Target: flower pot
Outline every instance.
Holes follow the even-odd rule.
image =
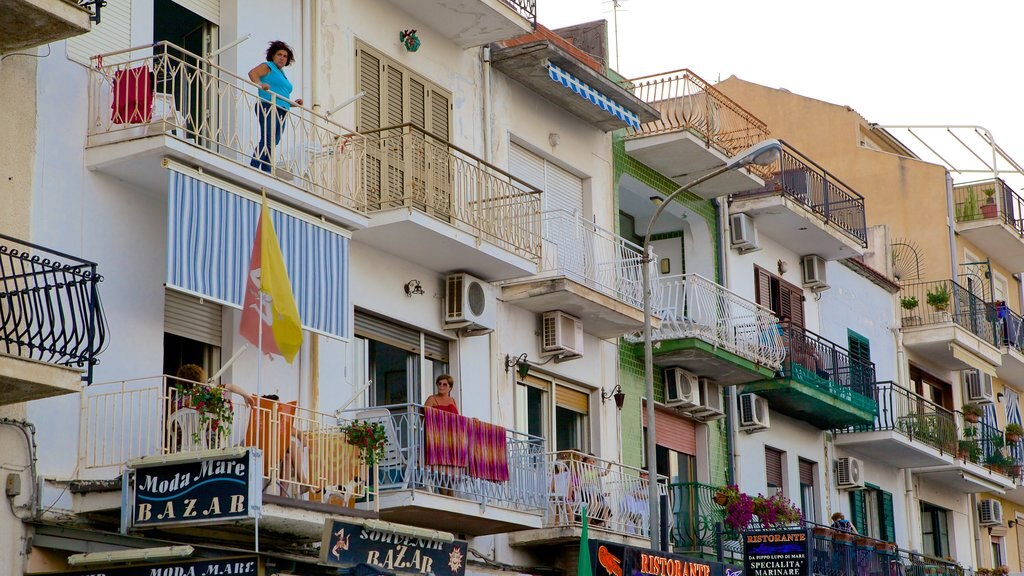
[[[855,540],[856,536],[855,534],[845,532],[835,531],[833,536],[833,540],[837,542],[851,543]]]
[[[868,538],[861,537],[855,539],[856,546],[864,548],[874,548],[875,540]]]
[[[716,505],[722,506],[726,506],[728,503],[728,496],[725,492],[719,491],[714,494],[713,499]]]
[[[835,531],[830,528],[826,527],[814,527],[812,530],[814,536],[820,538],[833,539]]]
[[[1005,436],[1006,442],[1011,443],[1015,443],[1021,440],[1021,435],[1017,434],[1006,433]]]
[[[998,207],[994,202],[989,204],[984,204],[980,207],[983,219],[984,218],[986,219],[998,217]]]
[[[976,414],[964,414],[963,416],[965,421],[971,423],[978,423],[980,420],[980,416]]]
[[[890,542],[886,542],[876,541],[874,544],[874,548],[879,551],[884,552],[894,552],[896,548],[895,543]]]

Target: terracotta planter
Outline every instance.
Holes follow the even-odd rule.
[[[728,495],[723,492],[716,492],[713,497],[713,501],[720,506],[726,506],[728,502]]]
[[[1018,434],[1013,434],[1007,433],[1006,435],[1005,433],[1005,438],[1006,442],[1013,443],[1019,442],[1021,440],[1021,436]]]
[[[824,527],[814,527],[812,530],[814,536],[819,538],[828,539],[834,539],[835,531],[830,528]]]
[[[837,542],[850,543],[854,542],[856,535],[850,533],[844,532],[835,531],[833,535],[833,540]]]
[[[868,548],[874,548],[875,541],[873,539],[860,537],[855,539],[855,545],[859,547]]]
[[[982,214],[982,217],[986,219],[998,217],[998,207],[994,202],[981,205],[980,209]]]
[[[978,423],[980,420],[980,415],[974,414],[964,414],[963,417],[966,422],[973,423]]]
[[[874,548],[879,551],[884,552],[894,552],[896,549],[896,545],[891,542],[886,542],[876,541],[874,544]]]

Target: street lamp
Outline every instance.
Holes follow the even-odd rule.
[[[652,319],[651,300],[652,289],[650,274],[650,248],[651,236],[654,225],[663,212],[679,194],[726,172],[752,164],[765,166],[779,158],[782,146],[778,140],[770,139],[759,142],[730,159],[725,165],[680,187],[667,196],[657,207],[648,224],[644,238],[642,260],[643,303],[644,311],[644,355],[647,428],[646,452],[649,494],[648,492],[651,550],[660,550],[660,507],[657,478],[653,364],[652,335],[651,323]]]

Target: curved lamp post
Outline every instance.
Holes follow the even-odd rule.
[[[660,498],[657,479],[652,336],[651,322],[652,318],[651,301],[652,290],[650,274],[651,257],[650,252],[651,235],[655,223],[669,204],[680,194],[723,173],[753,164],[765,166],[779,158],[782,147],[778,140],[770,139],[755,144],[732,158],[723,166],[680,187],[668,195],[655,211],[648,224],[643,242],[642,269],[644,320],[644,360],[647,427],[646,454],[649,489],[649,514],[651,550],[659,550],[661,541]]]

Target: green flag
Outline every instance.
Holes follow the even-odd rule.
[[[582,508],[582,528],[577,568],[577,576],[593,576],[589,546],[588,526],[587,517],[587,509],[585,503]]]

